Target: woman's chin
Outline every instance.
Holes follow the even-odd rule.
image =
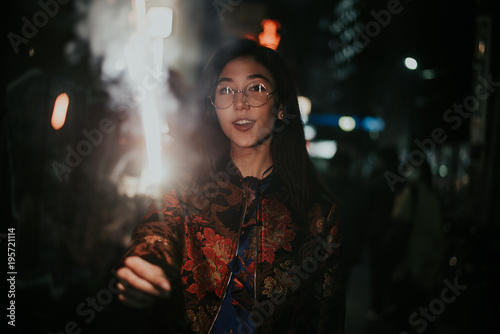
[[[248,140],[233,142],[231,142],[233,148],[236,149],[241,150],[250,149],[254,149],[260,146],[262,146],[263,142],[257,138],[253,138],[252,140]]]

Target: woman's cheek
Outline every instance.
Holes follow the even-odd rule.
[[[258,133],[257,136],[258,141],[262,141],[263,140],[267,137],[268,137],[272,130],[272,127],[266,127],[264,128],[260,128]]]
[[[229,136],[229,132],[228,134],[229,128],[229,120],[225,116],[224,112],[216,112],[216,113],[219,123],[220,126],[226,136]]]

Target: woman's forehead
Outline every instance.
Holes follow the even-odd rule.
[[[250,57],[238,57],[228,62],[223,68],[218,78],[218,82],[223,82],[221,81],[229,82],[251,80],[257,79],[260,80],[264,80],[272,84],[274,83],[274,79],[271,74],[269,70],[263,65],[256,61]]]

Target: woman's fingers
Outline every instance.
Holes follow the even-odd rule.
[[[167,292],[162,291],[158,288],[145,279],[137,275],[133,270],[128,267],[121,267],[117,272],[118,276],[128,284],[125,284],[126,289],[131,288],[147,293],[151,295],[160,297],[161,295],[166,296]]]
[[[121,279],[121,281],[126,288],[127,289],[132,287],[140,290],[147,293],[155,293],[154,287],[148,282],[137,276],[130,268],[126,267],[121,267],[123,268],[118,269],[117,274]]]
[[[161,268],[146,261],[138,257],[130,257],[125,260],[125,267],[118,269],[117,273],[123,283],[118,283],[117,286],[120,291],[119,299],[127,305],[137,308],[146,308],[152,306],[160,299],[168,297],[170,294],[171,287],[169,282]]]
[[[125,259],[125,263],[126,267],[133,271],[134,274],[150,284],[154,287],[154,289],[163,295],[167,292],[170,293],[171,287],[169,280],[165,276],[163,269],[146,261],[141,258],[136,256],[132,256]]]

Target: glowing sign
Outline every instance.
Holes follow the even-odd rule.
[[[52,127],[56,130],[58,130],[64,126],[69,104],[69,98],[67,94],[66,93],[62,93],[56,98],[51,119],[51,123]]]
[[[277,31],[281,26],[279,22],[274,20],[265,19],[261,23],[263,30],[259,35],[259,44],[275,50],[277,49],[280,41],[281,37],[277,32]]]

